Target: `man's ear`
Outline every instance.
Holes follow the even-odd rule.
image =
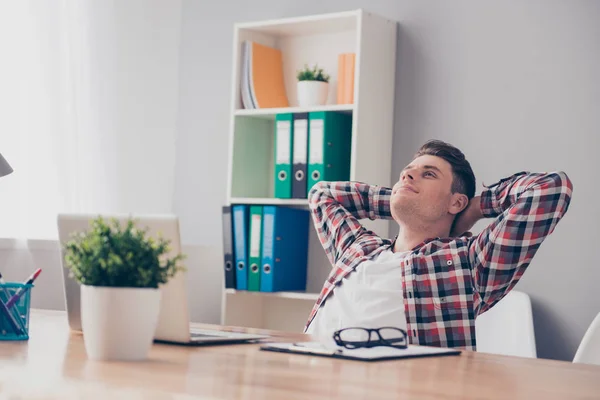
[[[452,194],[452,197],[449,212],[454,215],[456,215],[463,211],[463,210],[467,208],[469,201],[468,197],[464,194],[460,193],[456,193]]]

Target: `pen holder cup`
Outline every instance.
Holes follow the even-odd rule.
[[[12,283],[4,283],[0,285],[0,340],[29,340],[29,325],[30,303],[32,284]]]

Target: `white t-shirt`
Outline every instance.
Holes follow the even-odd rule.
[[[406,321],[403,298],[401,261],[410,252],[395,253],[391,249],[383,251],[373,259],[360,263],[355,270],[347,275],[333,291],[321,306],[308,328],[307,333],[331,342],[333,332],[339,329],[350,327],[356,327],[375,328],[387,326],[397,327],[406,330]]]

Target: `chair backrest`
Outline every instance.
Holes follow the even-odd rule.
[[[481,352],[533,358],[537,358],[531,303],[529,296],[522,292],[512,290],[489,310],[477,317],[476,322],[476,329],[477,351]]]
[[[600,365],[600,313],[598,313],[587,330],[580,344],[573,360],[574,363],[582,363]]]

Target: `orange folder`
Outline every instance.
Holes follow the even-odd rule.
[[[338,60],[337,83],[337,104],[345,104],[345,69],[346,65],[345,60],[347,54],[343,53],[338,55]]]
[[[355,64],[355,53],[348,53],[345,58],[345,81],[346,85],[345,92],[345,104],[354,104],[354,86]]]
[[[338,76],[337,99],[337,104],[352,104],[354,101],[354,86],[355,64],[355,53],[343,53],[338,55]]]
[[[257,108],[289,107],[289,104],[285,89],[283,70],[282,55],[280,50],[267,46],[252,42],[251,51],[251,75],[250,79],[254,95],[257,102]]]

